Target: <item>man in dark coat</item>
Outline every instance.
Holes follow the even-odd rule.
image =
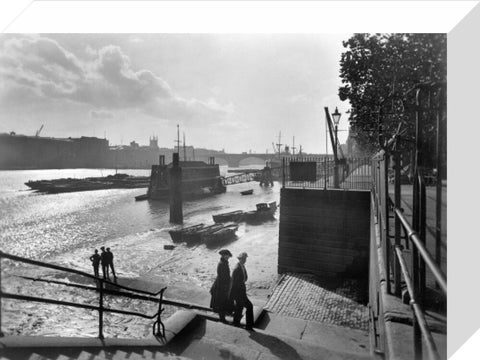
[[[103,277],[104,281],[105,279],[109,279],[108,266],[108,255],[105,250],[105,248],[103,245],[101,248],[101,262]]]
[[[114,278],[115,283],[117,281],[113,263],[113,258],[114,258],[113,254],[110,250],[110,248],[108,248],[106,249],[107,259],[107,275],[108,273],[108,268],[110,268]]]
[[[95,277],[99,277],[99,268],[101,257],[98,253],[98,251],[96,248],[94,251],[94,254],[89,258],[92,263],[94,270],[94,275]]]
[[[219,314],[220,321],[226,323],[225,315],[232,312],[233,307],[233,303],[229,300],[229,296],[230,280],[231,280],[228,259],[233,256],[229,250],[221,250],[219,253],[221,256],[220,260],[217,266],[217,276],[210,290],[212,296],[210,306],[213,310]]]
[[[245,283],[248,278],[247,272],[245,268],[245,264],[247,259],[247,253],[243,252],[237,256],[238,262],[233,271],[232,276],[230,292],[230,299],[234,301],[235,305],[234,309],[233,324],[235,326],[240,326],[240,321],[242,317],[243,308],[246,308],[246,329],[252,331],[253,331],[253,306],[247,296]]]

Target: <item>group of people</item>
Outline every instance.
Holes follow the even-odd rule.
[[[110,280],[109,271],[111,270],[115,283],[117,279],[114,268],[113,262],[113,258],[114,258],[113,254],[110,250],[110,248],[106,248],[103,246],[99,249],[101,249],[101,254],[99,254],[97,249],[94,250],[94,254],[89,258],[92,263],[94,271],[94,276],[99,278],[99,268],[101,263],[102,268],[103,278],[105,280]]]
[[[221,257],[217,267],[217,276],[211,288],[210,292],[212,296],[210,306],[213,310],[219,314],[220,321],[227,323],[225,316],[233,313],[233,326],[240,326],[240,322],[244,307],[246,310],[246,329],[253,332],[253,306],[246,293],[246,288],[245,284],[248,278],[247,272],[245,266],[248,255],[244,251],[237,256],[238,261],[233,270],[231,276],[228,262],[232,255],[229,250],[224,249],[219,252]]]

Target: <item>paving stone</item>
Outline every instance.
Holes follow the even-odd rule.
[[[363,297],[358,294],[358,283],[350,279],[346,280],[332,290],[330,290],[323,286],[315,276],[306,274],[290,273],[286,273],[277,285],[265,307],[270,312],[301,319],[322,322],[330,324],[364,330],[368,330],[369,324],[368,311],[368,307],[355,299]]]

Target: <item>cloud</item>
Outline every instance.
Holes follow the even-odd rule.
[[[296,94],[298,95],[291,96],[287,98],[287,102],[293,104],[307,104],[311,103],[311,100],[307,95],[303,94]]]
[[[94,119],[111,119],[115,117],[115,116],[112,112],[103,110],[97,110],[99,111],[93,110],[91,111],[90,112],[90,116]]]
[[[10,93],[17,92],[19,88],[30,91],[40,101],[47,99],[68,101],[89,105],[102,111],[91,112],[91,117],[107,115],[105,110],[136,109],[154,117],[175,121],[203,120],[221,120],[234,111],[233,104],[221,105],[214,99],[203,100],[183,97],[174,91],[166,81],[148,69],[134,69],[128,57],[119,46],[108,45],[97,50],[90,47],[84,48],[87,58],[80,58],[63,47],[57,41],[41,36],[0,36],[0,79],[6,83],[0,90],[0,104],[6,99],[13,99]],[[23,99],[16,99],[19,106]]]

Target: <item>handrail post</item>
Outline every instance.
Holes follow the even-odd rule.
[[[2,331],[2,300],[3,296],[1,280],[2,278],[2,269],[1,265],[3,257],[3,252],[0,251],[0,337],[3,337],[4,335]]]
[[[441,267],[441,243],[442,221],[442,177],[444,173],[443,164],[444,142],[445,130],[444,119],[446,102],[445,93],[445,87],[441,87],[439,95],[439,108],[436,113],[437,119],[437,135],[436,154],[437,158],[436,163],[437,170],[436,179],[436,232],[435,236],[436,240],[435,249],[435,258],[438,266]],[[439,287],[437,282],[437,288]]]
[[[422,114],[421,91],[417,87],[415,99],[416,104],[415,119],[416,132],[415,155],[415,173],[413,191],[413,203],[412,222],[413,230],[419,233],[421,224],[420,221],[421,216],[420,213],[421,206],[420,191],[420,175],[423,164],[422,141],[423,143],[422,128]],[[419,297],[421,297],[420,261],[420,256],[416,246],[412,246],[412,260],[413,282],[414,292]],[[414,317],[414,329],[413,333],[414,341],[414,347],[415,359],[422,359],[422,354],[421,331],[416,317]]]
[[[401,208],[401,158],[400,151],[396,150],[394,153],[394,203],[395,208]],[[400,297],[401,295],[401,270],[399,260],[396,255],[394,257],[394,292],[395,296]],[[400,220],[394,212],[395,242],[395,248],[399,247],[401,243],[401,227]],[[396,140],[399,141],[400,139]]]
[[[104,295],[103,290],[104,283],[103,279],[100,278],[98,279],[99,283],[99,337],[100,339],[104,339],[103,330],[103,299]]]
[[[389,159],[389,155],[386,151],[384,156],[383,177],[383,182],[381,185],[383,188],[383,203],[382,210],[384,213],[383,235],[384,237],[385,255],[386,277],[387,293],[391,294],[391,282],[390,278],[391,270],[391,242],[389,236],[389,206],[388,175]]]

